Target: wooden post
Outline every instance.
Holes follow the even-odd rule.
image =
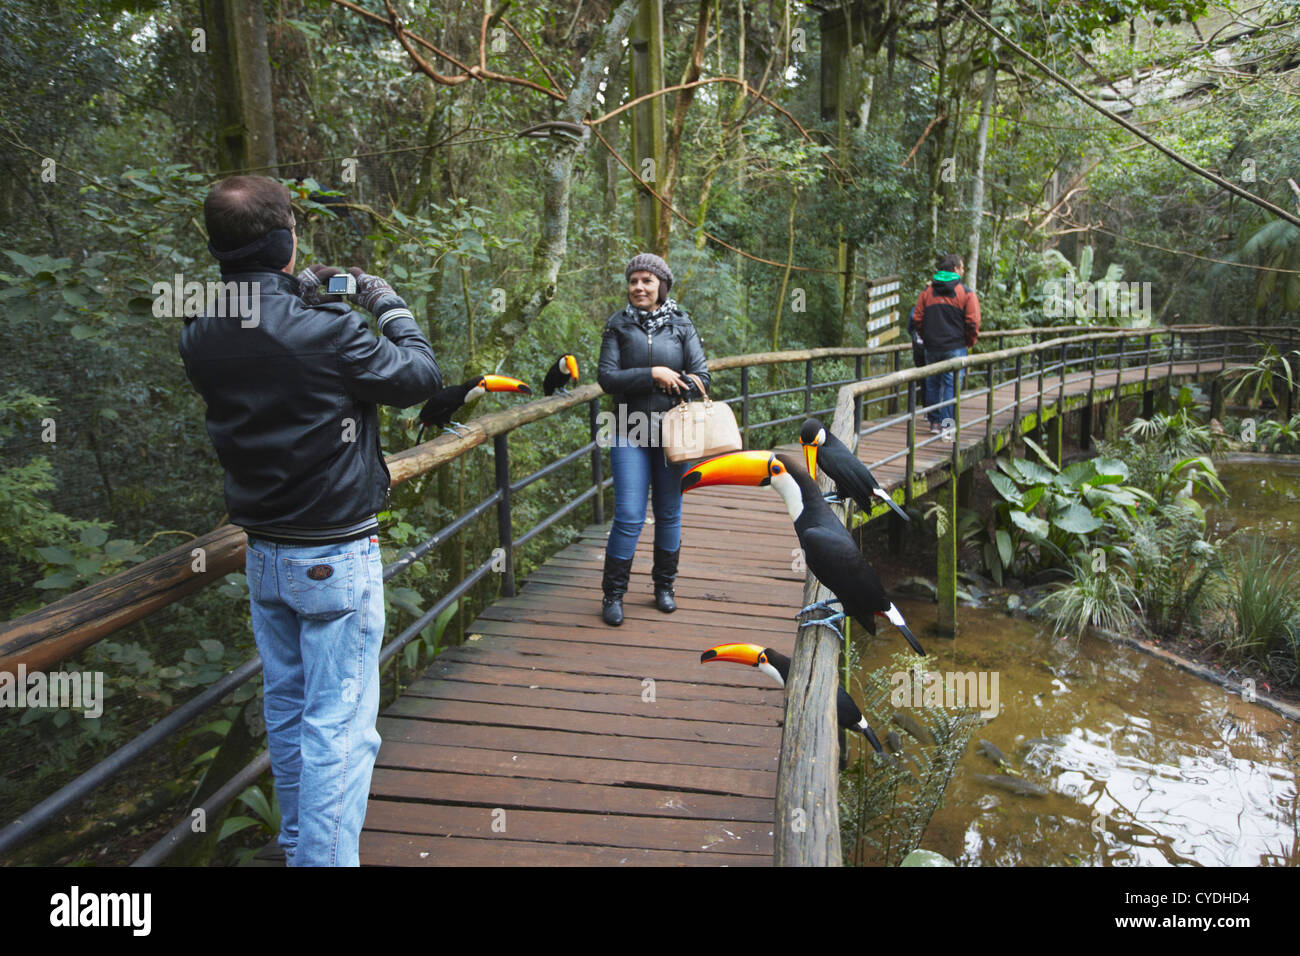
[[[943,510],[944,533],[939,536],[936,573],[938,608],[937,634],[947,637],[954,637],[956,633],[956,597],[957,583],[956,579],[957,563],[956,559],[957,539],[957,479],[955,473],[936,495],[937,503]]]

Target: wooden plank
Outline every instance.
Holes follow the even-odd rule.
[[[519,841],[541,843],[563,843],[632,848],[759,855],[771,860],[771,824],[730,821],[690,820],[586,814],[576,820],[572,815],[540,811],[516,810],[507,813],[504,831],[492,831],[493,814],[478,807],[461,807],[374,800],[366,811],[365,830],[445,837],[477,837],[503,841]]]
[[[594,734],[703,742],[714,741],[764,748],[777,748],[780,742],[780,730],[775,727],[758,727],[753,725],[592,713],[509,706],[498,704],[404,696],[393,702],[387,714],[427,720],[454,720],[458,722],[567,731]]]
[[[384,741],[401,741],[473,748],[485,750],[509,750],[515,753],[537,753],[680,764],[694,766],[745,769],[776,769],[777,751],[711,741],[704,742],[606,736],[594,734],[428,721],[381,716],[377,725]]]
[[[630,716],[648,716],[719,723],[736,723],[754,726],[779,726],[779,716],[766,708],[727,703],[714,700],[675,700],[659,693],[656,683],[654,701],[645,701],[641,683],[620,693],[598,693],[587,690],[574,691],[478,684],[454,681],[419,679],[405,689],[404,695],[432,699],[470,701],[511,706]]]
[[[640,762],[623,759],[607,759],[514,753],[509,751],[480,750],[393,741],[381,746],[376,765],[387,768],[551,780],[609,786],[671,789],[719,795],[731,794],[770,799],[775,794],[776,768],[768,770],[699,767],[681,764]]]
[[[550,844],[484,839],[430,837],[363,831],[360,844],[362,865],[399,866],[676,866],[688,865],[751,866],[771,865],[770,859],[754,855],[699,852],[687,853],[631,848]]]
[[[371,795],[383,799],[401,799],[505,809],[557,810],[569,812],[747,821],[769,823],[773,817],[771,799],[698,793],[682,790],[605,786],[545,780],[526,780],[478,775],[376,768],[372,776]]]

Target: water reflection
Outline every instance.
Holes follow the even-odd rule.
[[[957,640],[927,639],[937,671],[998,670],[1001,710],[974,737],[921,844],[965,865],[1297,865],[1300,861],[1297,795],[1300,743],[1295,727],[1284,718],[1146,655],[1092,638],[1055,640],[1048,629],[993,610],[962,608]],[[1005,773],[977,750],[980,737],[992,741],[1025,779],[1052,791],[1045,797],[1022,796],[993,787],[975,776]],[[887,665],[897,640],[883,629],[876,638],[859,635],[864,671]],[[898,601],[899,608],[918,631],[938,616],[933,603]]]

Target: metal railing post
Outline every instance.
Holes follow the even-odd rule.
[[[913,503],[913,478],[915,467],[916,437],[916,387],[921,380],[907,382],[907,449],[905,484],[905,507],[910,509]]]
[[[1014,444],[1020,437],[1021,408],[1022,400],[1022,377],[1023,355],[1017,355],[1015,365],[1015,407],[1010,444]]]
[[[508,433],[503,433],[494,437],[495,476],[497,489],[500,493],[497,507],[499,547],[504,551],[504,568],[501,590],[502,596],[513,597],[515,592],[511,503],[510,474],[508,452]]]
[[[990,361],[987,365],[987,381],[988,391],[986,405],[986,451],[988,455],[993,453],[994,401],[995,361]]]
[[[856,435],[860,429],[863,416],[863,396],[859,393],[854,400],[854,434]],[[864,376],[864,355],[858,355],[855,360],[855,379],[860,382]],[[896,407],[891,411],[896,413]]]
[[[592,483],[595,488],[593,499],[593,519],[595,524],[602,524],[604,519],[603,498],[603,492],[601,487],[603,483],[603,473],[602,450],[599,438],[598,411],[599,399],[593,399],[588,403],[591,440],[596,443],[591,454]]]
[[[749,433],[749,366],[745,365],[741,369],[741,427],[743,448],[750,448]]]
[[[1043,394],[1045,383],[1045,366],[1043,349],[1039,347],[1035,354],[1037,359],[1038,371],[1036,410],[1036,423],[1035,430],[1039,439],[1043,439]]]

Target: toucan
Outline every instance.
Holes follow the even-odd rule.
[[[805,445],[804,450],[807,470],[793,457],[764,450],[733,452],[700,462],[684,474],[681,483],[683,492],[712,484],[769,485],[781,495],[792,520],[810,572],[835,595],[844,612],[801,625],[832,624],[848,615],[872,634],[876,634],[875,615],[883,616],[896,626],[918,654],[926,654],[898,610],[887,595],[878,576],[863,557],[853,539],[821,495],[816,483],[817,445]],[[830,610],[830,602],[819,602],[802,609],[800,615],[815,608]]]
[[[515,392],[526,395],[532,395],[532,389],[521,380],[502,375],[489,374],[478,376],[459,385],[445,388],[435,393],[422,408],[418,416],[422,426],[416,439],[418,444],[426,426],[436,426],[457,434],[456,429],[466,427],[452,420],[452,415],[463,406],[473,404],[487,392]]]
[[[854,500],[863,512],[869,512],[873,504],[872,497],[877,497],[885,502],[904,520],[910,520],[906,513],[879,484],[870,471],[836,436],[825,429],[820,420],[810,417],[802,426],[800,438],[803,446],[818,445],[817,460],[819,465],[835,483],[837,496],[842,497],[846,494]]]
[[[701,662],[722,661],[741,663],[756,667],[773,678],[784,688],[787,681],[790,667],[790,658],[770,648],[763,648],[755,644],[723,644],[705,651],[701,655]],[[836,710],[839,726],[849,730],[857,730],[863,734],[876,752],[882,752],[881,744],[854,699],[840,686],[837,690]]]
[[[543,382],[544,396],[552,396],[557,390],[568,395],[568,386],[576,384],[579,378],[579,370],[576,358],[571,354],[564,354],[548,371]]]

